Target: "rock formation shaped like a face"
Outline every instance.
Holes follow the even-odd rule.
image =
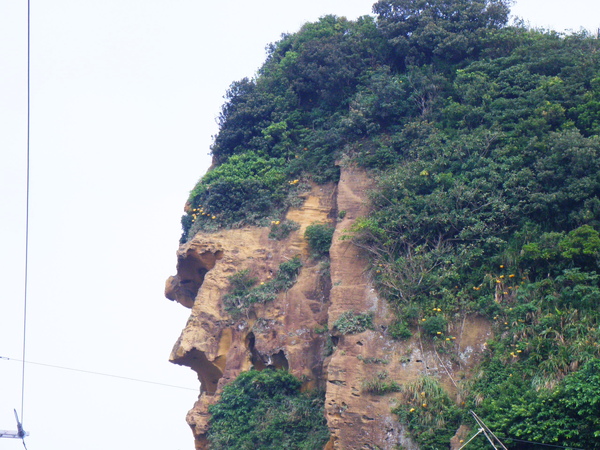
[[[364,391],[364,382],[385,372],[390,379],[400,384],[412,382],[423,374],[437,374],[450,392],[454,389],[447,370],[452,364],[416,340],[397,342],[389,339],[386,330],[394,316],[385,302],[378,297],[369,280],[367,255],[349,241],[339,239],[358,216],[366,215],[366,194],[371,182],[363,171],[347,167],[342,169],[340,182],[336,185],[314,186],[306,196],[303,207],[287,211],[286,219],[299,223],[300,228],[281,241],[269,239],[269,228],[252,227],[198,234],[178,250],[177,274],[167,280],[165,296],[191,309],[190,317],[173,349],[170,359],[173,363],[188,366],[197,373],[201,386],[200,397],[187,417],[196,441],[196,449],[210,448],[206,436],[209,418],[208,407],[217,401],[223,386],[232,381],[243,371],[270,367],[286,369],[303,381],[305,390],[320,387],[326,391],[326,415],[332,438],[326,447],[339,449],[370,448],[394,449],[400,443],[406,448],[415,448],[391,410],[401,400],[398,392],[379,397]],[[268,283],[277,272],[280,264],[300,255],[303,266],[294,285],[266,303],[256,303],[233,318],[225,309],[222,298],[230,291],[230,276],[246,269],[260,283]],[[311,258],[304,235],[306,227],[316,222],[330,224],[336,228],[328,260]],[[463,322],[458,347],[465,349],[464,369],[470,367],[483,350],[477,343],[484,342],[490,327],[483,323],[474,328]],[[374,329],[355,334],[342,335],[332,325],[347,310],[373,314]],[[332,334],[329,339],[323,329]]]

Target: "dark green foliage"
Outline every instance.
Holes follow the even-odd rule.
[[[289,289],[294,284],[302,266],[300,258],[298,256],[280,264],[279,269],[274,278],[266,282],[258,284],[258,279],[250,275],[250,271],[248,269],[240,271],[229,277],[230,285],[230,292],[222,297],[222,301],[226,311],[236,318],[248,309],[252,304],[259,303],[265,303],[274,300],[278,293]]]
[[[481,410],[485,415],[487,424],[506,440],[510,437],[546,444],[589,449],[600,448],[599,418],[600,404],[598,393],[600,386],[600,359],[590,359],[576,372],[568,375],[558,383],[548,383],[536,389],[518,373],[521,369],[516,363],[506,367],[499,364],[489,368],[489,376],[494,376],[493,380],[486,380],[489,384],[485,392],[490,398],[486,398]],[[508,441],[509,448],[520,448],[519,443]],[[481,447],[474,448],[486,448],[484,443],[480,442]]]
[[[285,449],[310,450],[322,448],[329,439],[329,433],[324,414],[324,397],[320,394],[300,394],[300,381],[285,371],[267,369],[259,372],[254,370],[240,374],[233,382],[224,387],[220,400],[208,408],[211,415],[208,437],[212,449]]]
[[[481,44],[481,38],[485,30],[496,29],[506,24],[509,12],[509,2],[502,0],[455,0],[451,2],[440,0],[380,0],[373,7],[373,12],[378,15],[378,21],[385,35],[393,46],[396,58],[402,63],[406,61],[412,64],[424,64],[436,59],[448,60],[458,62],[475,55]]]
[[[408,339],[412,337],[412,333],[409,328],[407,324],[403,321],[396,321],[388,327],[388,332],[391,337],[395,340],[399,340],[399,341]]]
[[[353,311],[346,311],[340,315],[340,317],[335,321],[334,326],[340,334],[355,334],[363,332],[369,329],[374,329],[373,322],[373,315],[370,313],[364,314],[356,313]]]
[[[307,227],[304,234],[305,239],[307,239],[312,254],[317,257],[323,257],[328,255],[331,246],[334,230],[333,226],[315,223]]]
[[[437,315],[433,316],[427,318],[426,320],[422,322],[422,328],[425,333],[431,336],[436,336],[440,334],[444,334],[446,332],[447,322],[443,316]]]

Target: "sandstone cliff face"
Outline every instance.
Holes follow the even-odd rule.
[[[197,449],[209,448],[206,434],[208,427],[208,407],[217,401],[222,387],[253,366],[259,369],[267,367],[284,368],[303,380],[305,388],[323,387],[326,391],[326,415],[331,434],[327,449],[393,449],[399,444],[408,449],[416,448],[390,410],[401,401],[400,393],[377,396],[364,392],[363,383],[385,371],[388,377],[402,385],[415,380],[423,374],[437,375],[449,392],[460,400],[455,384],[457,376],[466,376],[479,359],[491,330],[484,321],[469,317],[453,318],[456,352],[461,357],[450,360],[416,338],[402,342],[391,341],[386,330],[393,318],[393,313],[384,300],[380,299],[370,283],[367,255],[349,241],[339,239],[356,218],[367,213],[366,200],[370,182],[366,173],[353,167],[343,167],[338,185],[313,186],[301,208],[288,210],[286,218],[298,222],[301,228],[282,241],[269,240],[269,228],[251,227],[208,234],[198,234],[178,250],[177,274],[167,280],[166,297],[191,309],[190,318],[174,347],[170,358],[173,363],[188,366],[197,373],[201,386],[200,396],[186,418],[193,432]],[[262,305],[257,304],[241,319],[233,320],[223,308],[221,299],[228,289],[228,277],[240,270],[248,269],[263,282],[268,281],[282,262],[300,254],[304,265],[294,286],[286,292],[279,294],[276,301]],[[330,331],[340,315],[350,310],[362,313],[373,312],[375,329],[358,334],[333,336],[334,352],[327,357],[325,336],[314,331],[327,325]],[[311,259],[303,236],[305,228],[314,222],[329,223],[336,227],[330,254],[330,265]],[[343,219],[337,219],[339,211],[346,211]]]

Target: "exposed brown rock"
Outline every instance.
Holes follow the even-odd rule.
[[[304,388],[324,387],[326,391],[326,415],[331,434],[327,449],[397,448],[398,443],[407,449],[416,449],[391,409],[400,403],[400,393],[377,396],[364,392],[363,383],[385,370],[389,379],[404,385],[425,374],[436,375],[452,395],[457,395],[455,386],[456,376],[466,376],[485,349],[483,345],[491,330],[486,321],[471,317],[460,318],[451,324],[459,361],[452,361],[436,352],[434,348],[416,337],[404,342],[392,341],[387,334],[387,327],[393,319],[393,313],[372,287],[369,276],[367,255],[348,240],[340,239],[357,217],[367,214],[366,203],[370,180],[364,171],[351,167],[343,167],[338,185],[313,186],[302,207],[288,211],[286,218],[298,222],[301,228],[282,241],[268,240],[269,229],[253,227],[197,235],[178,250],[177,274],[167,280],[165,295],[191,309],[191,315],[171,354],[171,362],[191,367],[198,375],[201,385],[200,397],[186,418],[195,436],[197,449],[207,449],[208,407],[216,401],[222,387],[253,366],[259,369],[267,367],[285,368],[304,381]],[[261,281],[267,281],[277,270],[280,263],[300,254],[304,265],[295,285],[272,302],[264,305],[256,305],[242,318],[235,320],[224,311],[221,301],[229,286],[228,277],[240,270],[249,269]],[[332,336],[336,346],[331,356],[325,357],[325,336],[314,331],[326,325],[331,331],[339,315],[348,310],[373,313],[375,328],[359,334]],[[314,222],[331,223],[336,226],[328,267],[310,257],[303,235],[306,227]],[[344,219],[337,219],[339,211],[345,211]]]

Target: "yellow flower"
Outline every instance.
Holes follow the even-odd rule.
[[[427,407],[427,403],[423,403],[422,405],[423,407]]]
[[[426,321],[426,318],[423,318],[422,321]]]
[[[215,217],[214,215],[210,218],[215,219],[216,219],[216,215]]]
[[[276,221],[275,224],[275,225],[279,225],[280,223],[280,221]]]
[[[450,338],[446,338],[446,341],[450,341]]]
[[[509,278],[513,278],[516,276],[514,274],[510,274],[509,277]]]
[[[443,333],[440,331],[438,331],[437,334],[440,335]]]
[[[502,269],[503,267],[504,269],[504,265],[503,265],[498,266]]]
[[[411,411],[411,413],[415,411],[415,408],[411,408],[409,411],[410,413]]]
[[[503,279],[504,277],[504,275],[502,275],[498,278]]]

